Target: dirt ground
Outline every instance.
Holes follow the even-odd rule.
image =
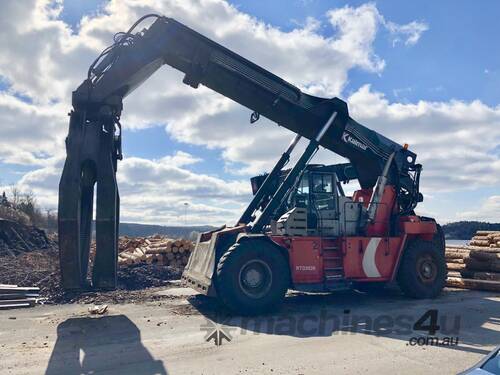
[[[500,343],[500,297],[494,293],[448,289],[436,300],[409,300],[392,289],[373,295],[353,291],[319,295],[289,293],[282,309],[277,313],[250,319],[226,314],[213,299],[202,296],[172,280],[169,285],[147,289],[148,298],[136,303],[110,304],[107,313],[101,316],[89,315],[87,304],[46,305],[28,309],[0,311],[0,374],[218,374],[363,374],[367,373],[402,374],[454,374],[471,366]],[[458,345],[430,345],[425,345],[428,332],[415,330],[413,325],[426,311],[437,309],[439,329],[434,335],[442,340],[446,337],[458,338]],[[218,338],[222,345],[214,345]],[[416,343],[420,337],[422,345]]]
[[[0,284],[12,284],[21,286],[40,287],[40,295],[47,304],[78,303],[134,303],[161,299],[161,296],[155,296],[144,290],[146,288],[168,286],[171,280],[178,279],[182,273],[181,269],[168,266],[153,264],[139,264],[124,268],[118,268],[118,283],[117,290],[108,292],[95,292],[91,290],[84,293],[65,292],[60,285],[60,278],[58,252],[55,248],[27,252],[23,252],[16,256],[0,256]]]
[[[119,265],[117,276],[117,290],[112,292],[98,292],[89,290],[85,293],[77,293],[65,292],[60,286],[60,274],[57,235],[47,235],[42,229],[5,219],[0,219],[0,284],[11,284],[26,287],[40,287],[40,295],[47,304],[80,302],[85,303],[131,303],[162,299],[162,296],[153,296],[149,293],[141,291],[145,288],[168,286],[170,281],[180,278],[185,263],[181,262],[166,263],[141,261],[136,263]],[[156,235],[149,237],[133,238],[124,236],[119,238],[118,245],[119,254],[132,251],[146,243],[167,240],[165,236]],[[88,281],[92,278],[93,261],[95,256],[95,242],[91,242],[88,272]],[[188,252],[181,251],[185,258],[189,254],[189,247]],[[186,246],[185,240],[180,246]]]

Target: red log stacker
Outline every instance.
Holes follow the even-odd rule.
[[[263,116],[297,134],[270,173],[251,178],[254,197],[235,225],[201,234],[182,277],[184,283],[204,294],[219,298],[229,309],[239,313],[256,314],[272,310],[282,302],[288,289],[311,292],[333,291],[348,288],[373,288],[396,280],[404,294],[416,298],[434,298],[443,290],[446,277],[443,232],[434,219],[416,215],[414,210],[423,197],[419,190],[419,180],[422,166],[416,163],[416,153],[358,123],[349,116],[347,104],[338,98],[327,99],[309,95],[284,80],[173,19],[156,15],[147,15],[138,20],[128,31],[116,34],[114,43],[104,51],[89,68],[87,78],[73,93],[73,108],[66,145],[67,157],[60,183],[59,198],[59,237],[62,283],[66,289],[88,288],[87,273],[95,185],[97,184],[96,221],[96,255],[91,283],[94,288],[116,288],[119,199],[116,179],[117,161],[121,159],[121,130],[120,119],[123,99],[165,63],[184,73],[184,83],[194,88],[201,84],[251,109],[251,123]],[[318,165],[308,163],[320,146],[347,159],[350,163]],[[291,153],[301,138],[309,142],[293,167],[285,168]],[[361,187],[351,196],[345,196],[342,184],[356,179]],[[152,19],[149,27],[136,31],[138,24]]]

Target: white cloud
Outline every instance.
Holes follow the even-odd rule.
[[[378,67],[383,68],[384,62],[375,56],[369,57],[372,52],[372,43],[380,26],[388,31],[392,40],[394,46],[403,40],[405,45],[410,46],[416,44],[419,40],[422,34],[430,28],[426,23],[414,21],[406,24],[398,24],[394,22],[386,20],[384,16],[380,13],[374,3],[368,3],[355,8],[348,6],[344,6],[343,8],[329,11],[328,15],[333,26],[339,28],[340,34],[346,37],[346,40],[342,41],[342,37],[339,42],[344,45],[347,51],[357,52],[362,51],[361,56],[356,56],[364,61],[368,57],[368,61],[373,60],[378,62]],[[373,66],[369,61],[366,67]]]
[[[383,24],[389,31],[393,36],[393,46],[400,42],[402,37],[406,38],[404,42],[405,45],[412,45],[416,44],[419,40],[423,32],[427,31],[429,28],[427,24],[419,22],[413,21],[407,24],[403,25],[399,25],[393,22],[388,21],[388,22],[384,20]]]
[[[172,165],[178,167],[180,167],[197,163],[203,160],[192,155],[188,153],[181,151],[177,151],[174,155],[162,157],[159,161],[161,164]]]
[[[338,96],[346,83],[348,70],[357,67],[380,73],[384,62],[374,54],[371,46],[376,31],[374,27],[369,33],[357,33],[350,25],[361,22],[372,10],[366,7],[354,8],[345,15],[345,9],[329,13],[339,33],[328,39],[319,33],[319,21],[311,19],[303,26],[286,33],[241,12],[221,0],[180,2],[176,1],[110,1],[97,16],[83,18],[75,34],[59,17],[61,10],[61,2],[28,0],[24,2],[6,1],[0,16],[3,38],[0,38],[0,46],[4,52],[0,58],[0,75],[12,85],[5,97],[19,103],[15,109],[9,108],[11,114],[1,131],[0,147],[7,156],[0,154],[0,161],[30,163],[38,160],[36,147],[31,147],[32,141],[44,143],[42,152],[60,155],[67,127],[65,114],[70,109],[71,93],[83,79],[88,66],[100,50],[110,43],[114,32],[127,29],[141,14],[155,12],[172,16],[279,74],[311,92]],[[240,147],[263,142],[283,147],[288,141],[287,132],[275,127],[264,126],[250,128],[247,124],[249,111],[206,89],[193,90],[181,84],[181,73],[165,67],[126,100],[123,123],[127,128],[143,128],[163,124],[174,138],[181,141],[221,149],[228,163],[238,161]],[[256,158],[254,172],[268,166],[269,155],[259,152],[255,146],[252,155],[246,152],[244,156]],[[27,142],[18,144],[9,128],[18,128]],[[12,93],[20,93],[29,97],[33,104],[29,106],[14,98]],[[23,121],[26,114],[30,121]]]
[[[164,0],[112,0],[96,15],[84,17],[76,31],[59,19],[61,2],[27,0],[22,2],[12,0],[3,2],[0,17],[0,76],[11,85],[8,91],[0,94],[0,161],[40,167],[28,173],[18,183],[24,188],[35,189],[41,203],[54,207],[56,201],[57,185],[64,155],[64,138],[67,133],[67,116],[71,103],[71,93],[84,78],[89,65],[103,47],[110,43],[115,32],[126,29],[141,15],[153,12],[171,16],[272,71],[311,93],[326,96],[341,95],[347,83],[350,70],[356,68],[379,74],[385,68],[385,61],[374,51],[374,42],[381,30],[387,30],[394,44],[414,45],[428,28],[425,23],[414,21],[400,25],[384,18],[373,3],[352,7],[333,9],[327,13],[327,20],[336,32],[328,38],[321,34],[319,20],[311,19],[287,33],[244,13],[222,0],[186,1]],[[182,84],[182,74],[166,66],[126,99],[122,122],[124,127],[136,130],[160,125],[177,141],[218,150],[226,164],[226,170],[242,177],[238,180],[193,173],[190,168],[200,160],[195,156],[173,150],[164,158],[156,160],[128,157],[118,166],[124,216],[139,221],[174,222],[184,201],[189,201],[195,222],[214,220],[218,223],[234,219],[249,196],[248,174],[259,173],[270,168],[294,135],[262,118],[255,126],[248,123],[250,111],[203,87],[194,90]],[[499,108],[491,108],[479,102],[420,102],[413,104],[390,103],[383,95],[364,86],[349,97],[350,111],[357,120],[397,141],[410,143],[424,164],[423,189],[441,191],[500,184],[498,156],[487,151],[500,143]],[[316,160],[329,162],[340,160],[328,152],[321,151]],[[19,93],[27,96],[31,103],[18,99]]]
[[[199,224],[213,223],[218,225],[235,219],[251,196],[250,186],[247,180],[241,181],[228,181],[204,174],[194,173],[182,167],[199,160],[186,153],[177,153],[172,156],[167,156],[156,161],[134,157],[127,158],[122,162],[117,176],[122,200],[122,216],[124,221],[137,221],[153,223],[164,223],[175,224],[179,222],[179,216],[184,210],[184,203],[189,202],[189,222]]]
[[[30,104],[23,101],[8,92],[0,92],[0,161],[7,163],[26,165],[43,165],[52,160],[54,156],[64,155],[63,133],[67,127],[67,107],[56,104]]]
[[[373,42],[377,33],[381,18],[374,4],[366,4],[356,8],[346,6],[340,9],[330,10],[327,14],[332,25],[337,29],[338,35],[338,39],[335,41],[336,47],[346,55],[350,55],[363,67],[369,70],[376,71],[381,71],[386,63],[373,53]]]
[[[477,209],[458,213],[457,218],[464,220],[477,220],[493,222],[498,222],[500,215],[500,195],[495,195],[489,197],[478,204]]]
[[[418,161],[424,165],[421,184],[423,191],[450,191],[500,185],[500,160],[498,155],[491,152],[500,142],[500,106],[493,108],[478,101],[466,102],[453,100],[449,102],[432,102],[420,101],[415,104],[390,103],[382,93],[372,91],[369,85],[365,85],[348,98],[351,115],[362,123],[400,143],[409,143],[412,150],[418,154]]]
[[[121,220],[128,222],[159,223],[175,225],[179,223],[179,215],[185,211],[184,203],[188,203],[189,222],[193,224],[216,224],[231,223],[243,209],[251,197],[250,185],[247,179],[229,181],[203,174],[192,172],[184,167],[200,161],[200,160],[185,152],[177,152],[155,160],[133,157],[126,158],[120,164],[117,176],[122,205],[121,210]],[[27,173],[21,178],[17,185],[22,193],[32,191],[35,195],[39,204],[43,207],[51,209],[57,209],[57,192],[63,159],[54,165],[46,166]],[[9,191],[9,186],[0,186],[0,191]]]

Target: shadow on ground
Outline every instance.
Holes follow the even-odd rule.
[[[46,370],[46,375],[61,374],[89,374],[106,372],[124,374],[168,374],[162,361],[155,360],[142,343],[140,330],[130,319],[123,315],[112,316],[75,318],[68,319],[60,324],[57,329],[57,339]]]
[[[404,297],[397,288],[391,287],[382,290],[365,293],[353,290],[325,294],[289,293],[281,309],[276,313],[253,317],[237,316],[229,313],[213,299],[200,295],[189,299],[191,306],[211,321],[219,324],[225,335],[233,336],[238,335],[263,334],[286,335],[296,337],[323,337],[362,334],[392,338],[404,341],[406,345],[419,346],[432,345],[452,349],[484,354],[490,351],[484,347],[499,345],[500,341],[500,302],[491,298],[496,293],[455,290],[446,289],[439,298],[432,300],[415,300]],[[430,310],[436,310],[437,319],[435,323],[439,327],[435,333],[424,330],[415,329],[415,323]],[[424,328],[431,323],[432,312],[421,321]],[[443,339],[447,337],[452,339],[447,346]],[[458,337],[458,345],[453,341]],[[438,343],[433,337],[440,338]]]

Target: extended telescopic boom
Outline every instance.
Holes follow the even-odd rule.
[[[195,88],[202,84],[288,129],[306,138],[313,139],[333,111],[339,113],[333,125],[321,140],[320,145],[350,160],[357,173],[362,188],[372,188],[391,154],[395,152],[394,164],[397,173],[391,177],[398,180],[401,187],[416,197],[414,182],[409,174],[419,168],[415,165],[416,155],[400,145],[361,125],[349,117],[346,103],[338,98],[327,99],[309,95],[284,80],[173,19],[149,14],[141,19],[152,17],[157,18],[150,27],[137,34],[127,33],[118,34],[117,40],[100,62],[90,69],[88,78],[74,93],[74,107],[98,107],[109,104],[119,113],[121,109],[121,100],[163,65],[167,64],[185,73],[183,82]]]

